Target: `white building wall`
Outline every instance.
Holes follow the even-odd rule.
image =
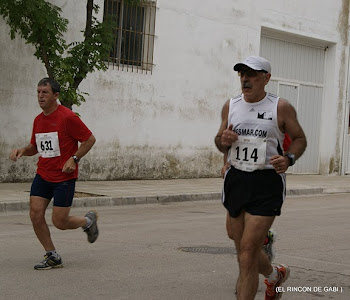
[[[157,0],[154,57],[155,66],[151,74],[140,74],[112,69],[91,74],[80,84],[80,90],[88,93],[87,102],[72,109],[78,112],[97,138],[97,143],[88,155],[81,161],[81,179],[177,178],[218,176],[222,163],[222,156],[216,149],[213,142],[220,123],[221,108],[226,100],[240,92],[239,79],[232,69],[233,64],[249,55],[258,54],[262,27],[301,36],[322,40],[330,44],[327,56],[323,108],[323,118],[328,122],[321,122],[320,153],[320,169],[322,173],[340,172],[343,134],[344,107],[346,103],[346,84],[348,57],[348,42],[345,38],[348,29],[349,11],[345,0],[326,0],[321,7],[318,0],[303,1],[299,0],[291,1],[274,0],[258,1],[229,0],[211,1],[189,0],[185,1]],[[15,164],[8,160],[9,151],[16,146],[23,146],[29,142],[33,117],[40,112],[36,101],[36,83],[46,75],[43,65],[32,55],[33,49],[18,38],[12,41],[8,35],[9,30],[4,21],[0,19],[0,75],[2,79],[0,83],[0,181],[29,180],[34,176],[36,158],[24,158]],[[70,22],[67,38],[71,40],[80,39],[85,20],[85,1],[51,0],[62,8],[64,15]],[[103,8],[103,0],[98,0],[99,5]]]
[[[322,6],[316,1],[269,1],[272,8],[262,21],[262,26],[289,33],[304,37],[318,40],[328,47],[326,56],[323,101],[320,136],[320,174],[337,173],[344,173],[345,169],[345,161],[341,161],[342,151],[347,148],[343,142],[345,131],[344,122],[347,102],[346,95],[347,87],[349,47],[349,0],[329,1],[322,1]]]

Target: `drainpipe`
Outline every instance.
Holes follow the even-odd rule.
[[[345,94],[345,112],[343,138],[342,157],[341,170],[341,174],[339,175],[346,175],[346,172],[350,173],[350,170],[347,170],[347,166],[350,165],[350,149],[349,144],[350,144],[349,121],[349,116],[350,112],[349,108],[350,102],[349,96],[350,86],[350,46],[349,44],[348,59],[347,84]]]

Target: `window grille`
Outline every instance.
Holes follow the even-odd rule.
[[[108,65],[118,69],[133,72],[152,73],[153,63],[154,38],[155,26],[156,1],[142,0],[137,4],[131,4],[123,0],[104,0],[104,18],[110,17],[113,24],[114,40],[108,61]]]

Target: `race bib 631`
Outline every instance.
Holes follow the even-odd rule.
[[[47,158],[56,157],[61,155],[59,146],[58,133],[56,132],[52,132],[48,133],[41,133],[35,134],[36,139],[37,149],[41,157]]]

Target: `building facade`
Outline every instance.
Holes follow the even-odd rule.
[[[107,71],[90,73],[80,86],[80,90],[89,94],[85,103],[74,109],[96,136],[97,142],[91,151],[80,163],[81,179],[92,180],[219,177],[223,159],[213,143],[219,127],[222,107],[226,100],[240,93],[239,79],[231,67],[249,55],[262,55],[272,63],[272,78],[266,89],[290,101],[295,107],[308,139],[308,147],[304,155],[289,172],[299,174],[350,174],[349,95],[349,0],[324,0],[320,6],[317,0],[303,1],[269,0],[263,1],[223,0],[216,2],[193,0],[160,0],[143,2],[143,7],[139,11],[127,9],[123,0],[94,0],[101,8],[98,16],[101,20],[108,14],[115,14],[115,22],[119,24]],[[36,97],[36,83],[47,75],[44,66],[33,55],[34,49],[19,38],[10,39],[9,26],[0,18],[0,129],[0,181],[29,181],[35,172],[36,157],[22,158],[16,164],[7,159],[12,148],[29,144],[33,119],[40,111]],[[71,41],[82,39],[81,31],[85,26],[86,1],[50,0],[61,9],[69,22],[66,40]]]

